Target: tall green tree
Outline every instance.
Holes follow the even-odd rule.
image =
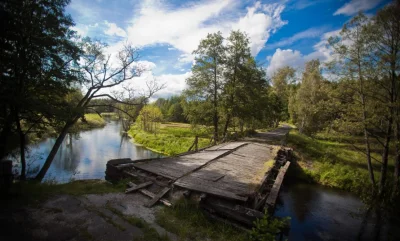
[[[221,32],[208,34],[206,38],[201,41],[197,49],[193,52],[196,56],[195,60],[195,64],[192,68],[192,76],[186,80],[188,86],[186,93],[190,101],[197,101],[198,104],[210,102],[212,106],[212,122],[214,130],[214,143],[218,142],[219,138],[218,123],[219,125],[219,117],[220,97],[224,79],[223,78],[223,70],[225,59],[225,48],[223,44],[224,37],[223,39]]]
[[[370,85],[368,81],[372,76],[374,68],[372,61],[371,44],[368,37],[368,33],[365,28],[369,20],[362,14],[360,14],[344,25],[342,30],[339,36],[330,38],[329,42],[333,49],[336,59],[329,65],[332,71],[341,78],[342,84],[341,86],[355,90],[354,92],[358,98],[358,101],[353,101],[352,92],[346,92],[351,94],[348,98],[350,106],[346,106],[348,111],[343,119],[350,119],[355,120],[358,118],[360,123],[362,123],[362,131],[364,136],[365,150],[367,165],[370,177],[371,184],[375,187],[375,179],[371,159],[370,135],[372,113],[368,111],[368,107],[372,102]]]
[[[78,60],[80,51],[73,40],[74,32],[69,28],[74,25],[72,19],[64,11],[65,6],[70,2],[66,0],[52,1],[48,0],[9,0],[0,2],[2,29],[0,36],[0,43],[2,47],[0,53],[0,69],[1,73],[0,80],[0,107],[1,111],[0,124],[0,158],[6,155],[6,144],[13,131],[17,132],[20,141],[21,159],[22,168],[21,173],[21,179],[25,179],[25,154],[26,134],[38,129],[40,125],[48,124],[59,119],[63,114],[60,107],[65,105],[64,97],[70,90],[71,84],[77,81],[76,73],[69,67]]]
[[[293,67],[286,66],[276,70],[272,76],[271,80],[272,80],[273,89],[276,93],[276,94],[279,98],[281,105],[282,103],[282,107],[281,118],[286,121],[289,117],[289,112],[288,108],[289,104],[289,100],[293,92],[293,88],[295,83],[295,75],[296,71]]]
[[[382,116],[382,137],[383,141],[382,146],[383,147],[381,161],[381,174],[379,184],[381,197],[383,196],[387,180],[387,175],[390,147],[394,130],[396,131],[395,135],[397,138],[396,149],[397,147],[397,156],[395,162],[395,189],[398,189],[398,181],[400,158],[400,144],[399,140],[400,136],[399,129],[400,125],[398,120],[399,108],[395,106],[399,99],[400,81],[399,82],[400,60],[400,2],[396,1],[379,10],[368,27],[368,32],[371,37],[369,39],[372,43],[374,50],[374,57],[377,57],[378,76],[374,78],[376,85],[381,89],[380,107],[383,107],[385,111]]]
[[[251,56],[249,44],[250,42],[246,34],[240,31],[232,31],[227,39],[226,52],[225,70],[224,73],[225,81],[223,89],[224,108],[226,113],[224,128],[223,132],[223,136],[225,136],[230,122],[232,117],[237,116],[238,112],[237,103],[237,99],[238,95],[243,87],[244,78],[246,78],[243,73],[249,67],[248,60],[251,59]]]
[[[327,116],[327,111],[325,107],[328,102],[329,102],[325,87],[324,88],[325,83],[321,73],[319,60],[312,60],[307,62],[302,77],[301,85],[297,91],[296,95],[296,99],[295,110],[297,117],[296,125],[298,126],[300,132],[311,135],[318,131],[322,130],[326,126]]]

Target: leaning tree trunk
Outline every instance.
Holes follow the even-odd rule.
[[[35,178],[35,180],[40,181],[42,181],[48,170],[51,164],[61,145],[71,126],[75,123],[77,119],[76,119],[72,121],[68,121],[63,128],[51,150],[45,162],[40,171]]]

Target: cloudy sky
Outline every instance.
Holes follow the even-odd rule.
[[[368,16],[373,14],[391,1],[388,0],[262,0],[129,0],[72,0],[67,10],[77,25],[73,28],[81,35],[99,39],[109,44],[109,52],[113,53],[126,42],[141,48],[141,63],[153,70],[132,81],[138,86],[142,86],[146,79],[156,77],[158,81],[165,83],[167,87],[158,93],[158,97],[167,97],[174,94],[179,94],[185,87],[185,79],[191,75],[191,68],[193,61],[192,51],[196,49],[200,40],[210,33],[221,31],[224,36],[228,36],[231,30],[239,29],[246,32],[250,39],[251,53],[266,69],[268,75],[272,74],[275,70],[286,65],[301,69],[306,61],[317,58],[323,61],[330,59],[329,50],[326,46],[326,39],[340,31],[343,24],[360,11],[365,12]]]

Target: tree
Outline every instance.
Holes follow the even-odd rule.
[[[341,76],[342,80],[343,81],[349,82],[344,85],[351,89],[356,89],[355,94],[359,97],[359,101],[352,100],[352,95],[347,98],[351,103],[356,104],[360,103],[358,107],[351,109],[354,111],[349,111],[344,119],[353,119],[358,118],[362,125],[367,163],[371,184],[375,187],[375,181],[374,174],[371,162],[370,133],[368,130],[370,129],[370,117],[367,110],[369,103],[368,94],[367,79],[370,78],[371,70],[374,69],[370,60],[372,56],[370,51],[371,47],[367,35],[365,27],[368,21],[368,19],[362,14],[360,14],[344,25],[339,37],[329,39],[329,42],[333,49],[337,57],[330,65],[331,70],[337,75]],[[353,117],[348,116],[356,114]]]
[[[153,105],[146,105],[140,112],[136,122],[142,130],[156,134],[158,129],[159,129],[159,125],[163,118],[161,111],[157,106]]]
[[[300,132],[310,135],[318,131],[323,129],[326,125],[327,117],[327,112],[325,106],[327,102],[329,102],[327,94],[324,87],[325,84],[322,76],[320,70],[320,64],[319,60],[312,60],[308,62],[307,61],[305,69],[303,73],[302,80],[301,84],[296,94],[296,103],[295,110],[297,117],[296,125],[298,126]]]
[[[395,108],[398,101],[400,81],[399,82],[400,59],[400,2],[396,1],[386,6],[378,12],[367,28],[374,50],[374,57],[377,57],[377,63],[379,75],[374,78],[376,84],[382,91],[381,97],[383,100],[382,106],[386,110],[382,117],[383,124],[382,129],[383,148],[382,153],[381,177],[379,183],[381,197],[383,196],[386,183],[390,143],[392,139],[393,130],[396,130],[395,135],[397,139],[396,148],[395,172],[394,176],[395,186],[395,192],[398,187],[398,181],[400,158],[400,135],[399,131],[400,127],[398,115],[400,112],[399,107]],[[395,128],[392,127],[395,123]]]
[[[223,83],[223,70],[225,58],[225,48],[223,45],[223,39],[221,32],[212,34],[208,34],[206,38],[201,41],[197,49],[192,53],[196,54],[195,64],[192,68],[192,76],[186,80],[188,86],[186,93],[190,101],[194,100],[198,103],[203,103],[210,102],[212,105],[212,109],[213,115],[212,119],[214,130],[214,143],[218,142],[219,136],[218,130],[219,118],[220,96]]]
[[[36,1],[24,1],[11,0],[0,2],[1,19],[3,24],[0,39],[1,50],[0,57],[1,74],[0,81],[1,88],[0,93],[0,106],[1,110],[0,125],[0,158],[6,155],[6,144],[10,135],[15,131],[19,136],[21,156],[21,179],[25,179],[25,147],[27,133],[40,130],[40,126],[48,125],[59,119],[62,114],[59,107],[65,104],[64,96],[69,92],[71,83],[76,81],[76,74],[69,68],[78,58],[80,52],[73,40],[74,32],[69,29],[74,25],[70,17],[64,13],[64,8],[70,2],[66,0],[52,1],[48,0]]]
[[[246,79],[242,72],[247,70],[244,68],[252,66],[246,65],[248,60],[252,58],[251,57],[249,42],[250,42],[246,34],[239,31],[232,31],[227,39],[226,54],[225,67],[224,76],[226,81],[225,82],[223,88],[224,108],[226,113],[225,123],[223,133],[225,137],[231,118],[237,116],[238,109],[236,104],[238,95],[243,86],[244,78]]]
[[[111,99],[116,103],[120,103],[130,105],[141,105],[136,100],[145,101],[161,88],[155,80],[147,83],[148,91],[142,94],[142,98],[137,98],[126,102],[108,94],[104,94],[105,90],[121,84],[128,80],[140,75],[143,70],[137,63],[138,57],[138,50],[128,45],[123,47],[116,55],[105,55],[104,52],[105,45],[100,42],[92,41],[87,38],[79,45],[84,53],[81,57],[78,65],[76,65],[75,70],[78,74],[79,79],[87,91],[76,105],[65,110],[66,115],[62,127],[54,145],[51,150],[44,164],[35,179],[39,181],[43,179],[68,131],[84,113],[86,109],[100,106],[97,104],[91,104],[91,100],[98,98],[107,98]],[[113,108],[121,110],[117,106],[113,106]]]
[[[293,85],[295,81],[295,74],[296,72],[294,68],[287,66],[286,66],[277,70],[272,76],[272,82],[273,88],[280,101],[282,105],[281,119],[286,120],[289,118],[289,112],[288,108],[289,104],[289,100],[293,91],[292,92]]]

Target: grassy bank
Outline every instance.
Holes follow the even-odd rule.
[[[128,132],[134,139],[135,143],[140,144],[154,151],[168,155],[173,155],[181,153],[188,151],[188,150],[193,143],[197,134],[199,137],[198,148],[204,147],[210,144],[210,137],[205,129],[193,130],[189,124],[179,123],[162,123],[160,128],[156,134],[150,133],[144,131],[140,129],[134,124]]]
[[[102,117],[95,113],[87,113],[89,114],[85,114],[85,118],[86,122],[82,121],[82,119],[79,119],[76,124],[72,127],[72,133],[73,131],[77,131],[90,130],[91,129],[104,127],[106,124],[105,120]]]
[[[292,168],[291,173],[295,175],[296,177],[315,182],[328,186],[339,188],[359,194],[365,193],[371,190],[365,155],[362,151],[364,147],[361,138],[345,136],[339,136],[324,134],[319,134],[314,138],[307,137],[296,130],[291,130],[288,137],[288,145],[293,148],[298,159],[297,164],[297,168]],[[380,160],[380,153],[372,152],[375,179],[379,180],[379,173],[380,163],[376,160]],[[389,168],[393,168],[393,163],[390,163]],[[376,151],[376,148],[371,148]]]

